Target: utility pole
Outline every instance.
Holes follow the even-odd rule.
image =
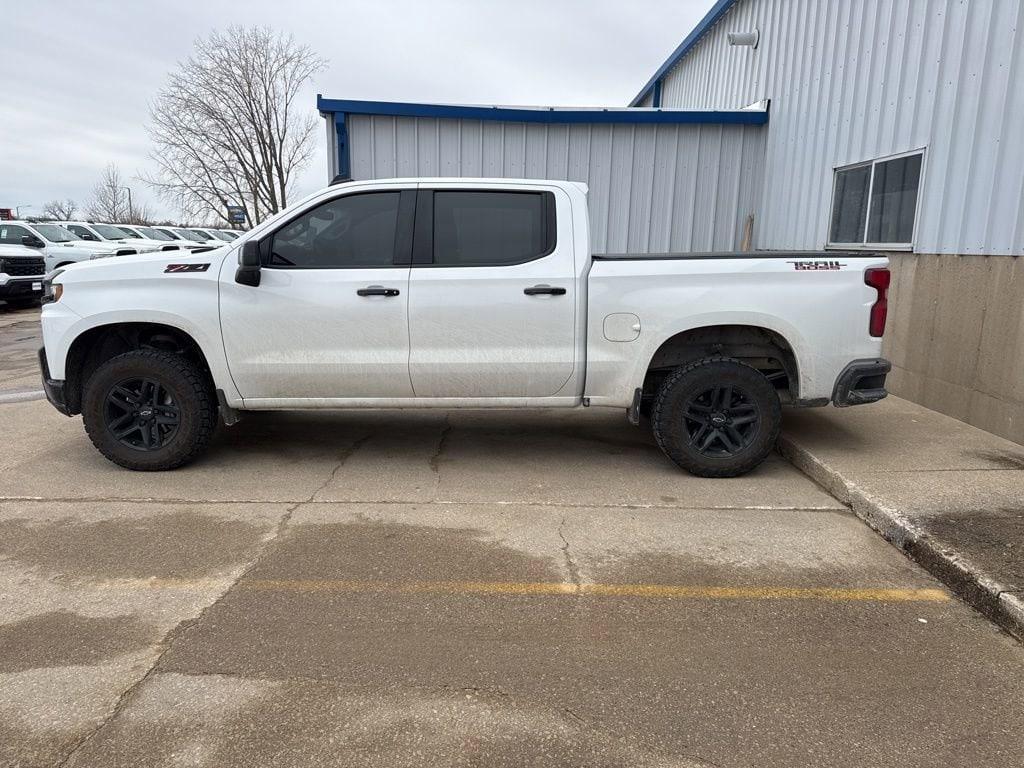
[[[136,223],[132,221],[134,212],[132,201],[132,196],[130,187],[125,186],[121,187],[127,191],[129,209],[128,210],[128,217],[129,223]]]
[[[29,208],[35,206],[28,204],[23,204],[15,207],[15,218],[20,220],[20,208]]]

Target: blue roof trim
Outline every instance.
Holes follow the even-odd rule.
[[[681,110],[620,108],[592,109],[499,107],[327,99],[318,94],[317,107],[322,114],[339,113],[351,114],[489,120],[542,123],[625,123],[630,124],[663,123],[676,124],[685,123],[738,124],[761,125],[768,123],[768,112],[759,110],[697,111]]]
[[[705,16],[668,58],[630,103],[629,107],[636,107],[654,86],[696,44],[706,31],[716,23],[738,0],[717,0],[710,10]]]

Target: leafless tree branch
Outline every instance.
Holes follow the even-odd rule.
[[[296,43],[293,37],[264,28],[231,27],[196,41],[193,55],[172,74],[150,108],[149,134],[155,146],[152,156],[157,169],[155,174],[141,178],[164,199],[180,209],[184,219],[227,221],[227,204],[241,205],[252,225],[286,207],[295,175],[311,159],[316,116],[297,114],[292,105],[306,82],[326,64],[307,47]]]

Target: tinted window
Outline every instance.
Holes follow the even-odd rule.
[[[80,225],[67,225],[67,229],[68,229],[83,238],[88,239],[91,234],[88,229]]]
[[[479,191],[436,191],[434,195],[434,223],[433,260],[435,264],[453,266],[483,266],[521,263],[547,255],[554,247],[553,195],[549,192],[524,193]]]
[[[15,225],[0,225],[0,242],[7,244],[22,244],[22,237],[32,234],[26,228]]]
[[[870,206],[867,241],[874,243],[910,243],[912,239],[922,155],[913,155],[875,164]]]
[[[274,233],[271,249],[270,265],[315,268],[335,268],[391,266],[393,262],[399,207],[400,191],[352,195],[334,199],[304,214]]]
[[[830,236],[830,243],[863,243],[865,221],[867,209],[868,186],[870,182],[871,165],[836,172]]]

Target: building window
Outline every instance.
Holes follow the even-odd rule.
[[[836,169],[828,245],[838,246],[907,247],[912,246],[923,155],[921,151],[909,154]]]

